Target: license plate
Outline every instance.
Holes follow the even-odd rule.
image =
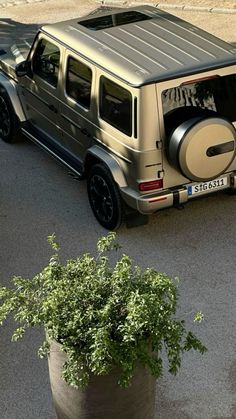
[[[228,179],[227,177],[224,177],[216,179],[206,182],[204,182],[198,183],[194,185],[188,186],[188,195],[191,196],[193,195],[206,193],[223,188],[226,188],[228,184]]]

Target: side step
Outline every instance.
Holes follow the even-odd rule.
[[[21,127],[21,131],[23,135],[24,135],[28,138],[33,142],[39,146],[54,158],[68,168],[70,172],[71,172],[75,175],[76,179],[81,180],[85,177],[83,175],[82,164],[80,168],[80,163],[76,161],[74,163],[72,160],[69,156],[64,156],[62,152],[55,147],[52,146],[47,143],[44,139],[40,138],[40,139],[36,136],[34,132],[27,129],[23,127]]]

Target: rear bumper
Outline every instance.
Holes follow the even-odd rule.
[[[190,183],[173,188],[169,189],[162,190],[161,192],[142,195],[135,191],[129,188],[121,188],[121,194],[125,202],[131,207],[143,214],[151,214],[168,207],[178,206],[185,203],[194,198],[196,198],[207,194],[216,192],[227,189],[236,189],[236,172],[232,172],[223,175],[217,179],[219,179],[227,177],[227,182],[222,186],[217,187],[207,191],[203,190],[195,195],[189,194],[189,187],[196,185],[196,182]]]

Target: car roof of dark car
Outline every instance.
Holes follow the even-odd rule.
[[[177,17],[155,7],[149,6],[140,6],[135,8],[115,9],[107,12],[43,26],[42,30],[46,33],[83,57],[132,86],[137,86],[199,73],[204,71],[236,64],[236,48],[220,39]]]

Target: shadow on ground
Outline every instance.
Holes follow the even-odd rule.
[[[16,46],[20,49],[24,56],[26,55],[29,49],[30,45],[31,45],[36,34],[38,29],[43,25],[43,23],[39,24],[22,23],[17,21],[15,21],[9,18],[0,18],[0,50],[6,49],[10,47],[14,48]],[[96,15],[102,12],[112,10],[108,7],[100,7],[88,14],[89,15]]]
[[[8,18],[0,18],[0,40],[1,38],[0,48],[2,49],[11,47],[15,45],[19,45],[23,47],[25,46],[25,50],[27,51],[33,40],[39,26],[35,24],[24,24],[20,23]]]

